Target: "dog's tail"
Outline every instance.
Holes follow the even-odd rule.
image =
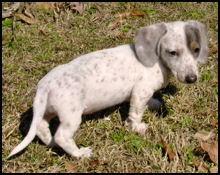
[[[28,133],[24,139],[20,144],[15,147],[9,155],[8,158],[16,154],[22,150],[34,139],[38,128],[40,123],[42,120],[44,116],[44,114],[46,110],[48,95],[48,91],[46,94],[44,88],[38,88],[38,90],[37,90],[33,105],[33,117],[31,125]]]

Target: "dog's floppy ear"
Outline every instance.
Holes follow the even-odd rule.
[[[135,42],[135,48],[137,56],[141,63],[148,67],[151,67],[158,61],[159,57],[157,51],[158,53],[158,49],[157,49],[160,38],[167,32],[166,27],[167,26],[163,23],[160,23],[152,25],[143,27],[142,27],[136,31]]]
[[[194,20],[188,20],[190,21],[186,21],[185,30],[187,42],[187,44],[192,53],[198,52],[198,61],[203,64],[205,64],[208,58],[208,44],[206,28],[204,24]],[[195,47],[197,47],[198,44],[198,48]],[[195,50],[197,49],[197,51]]]

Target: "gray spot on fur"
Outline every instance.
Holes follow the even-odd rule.
[[[84,89],[80,89],[82,90],[80,91],[82,99],[84,99],[86,95],[86,93]]]
[[[79,77],[74,75],[70,75],[70,77],[73,81],[78,82],[80,82],[80,78]]]
[[[98,65],[96,63],[94,66],[94,69],[97,69],[98,67]]]
[[[143,76],[142,76],[138,79],[141,80],[143,79]]]
[[[66,128],[68,128],[72,125],[68,122],[66,123],[65,124]]]
[[[75,78],[74,78],[76,82],[79,82],[80,80],[80,78],[76,76]]]
[[[117,81],[117,78],[115,77],[114,76],[113,81]]]
[[[58,80],[56,81],[59,87],[61,87],[61,82]]]
[[[71,110],[72,112],[76,112],[74,111],[77,109],[73,108]]]

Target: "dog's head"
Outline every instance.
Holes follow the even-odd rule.
[[[185,22],[179,21],[167,23],[160,23],[140,28],[136,33],[135,40],[135,48],[138,58],[142,64],[148,67],[152,67],[156,62],[160,60],[168,68],[169,68],[174,75],[180,82],[187,83],[192,83],[196,82],[198,76],[197,61],[203,64],[207,61],[208,53],[208,44],[206,30],[205,25],[197,21],[190,20]]]

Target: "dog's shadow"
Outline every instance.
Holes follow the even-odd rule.
[[[126,102],[121,104],[93,113],[93,114],[86,115],[82,117],[82,122],[89,121],[87,120],[92,120],[96,119],[103,118],[110,115],[115,111],[118,110],[121,116],[123,122],[124,121],[125,121],[128,116],[129,108],[129,104],[130,103]],[[176,93],[177,89],[175,86],[170,83],[169,83],[167,87],[155,93],[153,97],[158,99],[162,104],[161,108],[157,111],[156,112],[158,116],[166,117],[168,111],[166,107],[165,103],[162,97],[162,94],[173,95]],[[20,124],[19,129],[23,136],[24,137],[27,135],[28,131],[29,131],[33,116],[33,112],[32,107],[25,112],[21,115]],[[59,125],[59,121],[57,117],[54,117],[50,122],[50,126],[51,134],[54,135]],[[56,148],[52,148],[53,150],[54,151],[60,155],[62,155],[66,152],[62,151],[61,151]],[[39,141],[42,145],[42,143],[38,137],[35,137],[34,142]]]

